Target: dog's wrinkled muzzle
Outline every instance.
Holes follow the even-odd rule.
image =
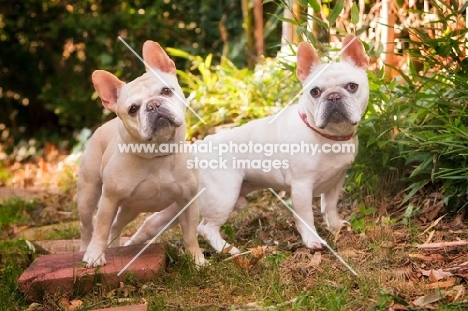
[[[176,114],[173,110],[171,104],[163,99],[156,98],[150,100],[145,103],[143,108],[140,113],[141,127],[141,135],[144,140],[150,141],[161,131],[170,128],[176,128],[181,126],[183,122],[183,118],[177,118]]]
[[[345,107],[344,100],[341,94],[337,92],[332,92],[325,97],[322,105],[325,105],[325,108],[323,112],[323,123],[318,126],[322,129],[326,127],[330,123],[338,124],[339,123],[343,123],[347,122],[352,124],[349,113]]]

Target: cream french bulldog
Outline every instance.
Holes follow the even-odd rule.
[[[200,187],[207,188],[200,197],[200,211],[203,218],[197,230],[217,252],[227,249],[233,255],[240,251],[226,242],[220,234],[220,227],[225,224],[233,210],[241,208],[245,205],[245,195],[254,190],[269,188],[290,191],[293,209],[307,224],[296,218],[296,225],[305,246],[311,249],[318,249],[322,247],[321,240],[316,233],[312,208],[312,198],[321,195],[321,210],[325,217],[328,226],[333,232],[338,230],[347,222],[339,218],[337,204],[346,173],[353,161],[357,152],[358,139],[355,132],[368,104],[369,90],[367,74],[368,59],[361,43],[352,35],[348,35],[342,43],[341,62],[328,64],[321,64],[316,52],[309,43],[304,42],[299,45],[297,53],[297,76],[303,85],[303,92],[297,103],[289,107],[279,115],[252,121],[243,126],[208,136],[199,144],[210,143],[214,146],[229,144],[233,146],[261,144],[265,145],[282,144],[312,144],[318,147],[316,154],[279,152],[272,154],[232,151],[222,155],[223,159],[219,158],[217,153],[208,154],[200,152],[195,154],[197,161],[206,160],[212,164],[223,161],[222,166],[205,169],[200,169]],[[164,217],[150,216],[140,230],[148,235],[158,231],[165,224],[163,219],[170,219],[169,209]],[[277,163],[269,169],[250,166],[255,161],[259,163]],[[142,243],[138,236],[133,236],[132,243]],[[332,145],[334,150],[343,150],[348,151],[337,153],[329,152]]]
[[[126,84],[109,72],[98,70],[92,74],[92,80],[105,108],[116,113],[117,117],[98,128],[89,142],[81,160],[78,179],[77,200],[80,219],[81,235],[80,251],[86,251],[83,260],[87,263],[87,267],[94,267],[106,264],[104,252],[109,243],[118,246],[121,230],[141,212],[159,212],[170,206],[171,214],[176,214],[198,194],[199,178],[197,170],[187,168],[186,162],[193,157],[187,153],[166,153],[129,151],[121,150],[121,146],[140,145],[154,145],[157,151],[160,144],[178,143],[185,140],[185,97],[177,81],[175,65],[158,43],[151,41],[146,41],[143,47],[143,58],[149,67],[144,75]],[[198,245],[196,228],[199,221],[198,203],[195,199],[179,217],[185,247],[193,256],[198,265],[205,263],[204,257]],[[97,206],[96,222],[93,226],[93,215]]]

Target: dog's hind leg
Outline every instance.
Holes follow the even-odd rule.
[[[344,183],[346,171],[343,171],[342,175],[336,184],[326,192],[321,195],[321,210],[325,217],[326,223],[329,229],[333,234],[340,230],[343,225],[350,224],[346,221],[341,219],[338,213],[337,208],[337,204],[339,199],[339,195],[341,190]]]
[[[112,225],[108,243],[110,244],[110,247],[115,247],[120,246],[120,239],[121,233],[124,227],[138,216],[139,212],[127,207],[125,208],[119,207],[119,209]]]
[[[239,249],[234,246],[230,244],[221,237],[220,231],[221,225],[216,224],[212,222],[208,222],[204,218],[197,228],[199,234],[203,236],[215,250],[216,252],[220,253],[224,251],[224,250],[228,250],[229,253],[233,255],[240,253]]]
[[[168,207],[160,212],[156,212],[146,218],[135,234],[131,238],[131,239],[124,244],[125,246],[137,244],[142,244],[151,239],[162,231],[167,224],[176,216],[180,209],[177,203],[173,203]],[[166,230],[178,224],[178,219],[175,219]]]
[[[236,247],[232,246],[221,237],[220,230],[221,226],[227,221],[236,204],[243,203],[239,201],[238,203],[240,183],[230,182],[229,185],[234,185],[239,184],[238,189],[226,186],[225,180],[216,184],[211,183],[209,188],[207,187],[205,192],[200,197],[200,210],[203,218],[197,229],[199,234],[203,236],[215,250],[217,252],[221,252],[228,249],[230,254],[236,254],[240,252]]]

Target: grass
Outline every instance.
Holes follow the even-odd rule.
[[[23,296],[20,292],[16,281],[32,261],[32,256],[27,244],[23,241],[14,239],[9,241],[0,241],[0,302],[1,300],[0,310],[14,310],[18,307],[22,307],[26,306],[26,302]]]
[[[264,245],[264,252],[247,254],[235,260],[226,254],[215,254],[203,239],[199,240],[211,265],[197,269],[180,247],[180,231],[177,227],[163,234],[161,241],[166,244],[167,268],[150,282],[144,284],[129,276],[120,288],[107,291],[97,285],[94,291],[85,293],[77,291],[74,297],[47,296],[37,310],[54,310],[65,309],[63,301],[80,301],[81,311],[146,301],[150,310],[265,310],[270,307],[280,310],[387,310],[394,304],[407,304],[412,311],[418,309],[409,305],[416,298],[436,291],[426,287],[432,282],[417,271],[421,269],[439,268],[444,262],[423,262],[409,258],[408,254],[422,252],[414,248],[414,244],[423,243],[426,237],[420,235],[424,228],[414,219],[404,225],[401,221],[386,225],[378,221],[384,212],[377,210],[374,214],[362,216],[364,222],[372,225],[361,231],[343,231],[335,243],[333,235],[327,232],[320,215],[316,215],[316,222],[319,233],[358,273],[357,278],[327,250],[314,253],[302,248],[301,239],[295,229],[292,215],[271,196],[261,193],[251,199],[248,209],[234,213],[225,230],[231,235],[228,239],[244,250]],[[38,254],[33,254],[24,241],[13,238],[7,241],[0,242],[0,290],[1,310],[25,310],[29,304],[18,290],[16,280]],[[468,299],[465,292],[459,301],[450,301],[450,295],[436,303],[439,310],[462,310],[468,306],[460,302]],[[17,199],[5,201],[9,208],[20,207],[22,217],[28,218],[28,213],[36,213],[26,202],[20,203]],[[448,261],[466,254],[466,250],[438,251]],[[435,226],[437,240],[455,240],[454,234]],[[57,232],[57,238],[67,238],[76,235],[65,230]],[[11,213],[6,223],[19,219],[17,214]],[[11,230],[3,226],[1,234],[6,237]],[[468,238],[468,234],[457,234],[462,239]],[[349,218],[350,210],[343,210]],[[131,226],[133,232],[138,226]],[[389,241],[391,249],[386,248]]]
[[[37,202],[34,200],[23,200],[17,197],[12,197],[0,202],[0,211],[1,209],[0,218],[0,225],[2,228],[7,226],[16,225],[25,225],[32,222],[31,221],[30,213],[37,209]]]

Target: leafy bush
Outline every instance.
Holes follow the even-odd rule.
[[[267,58],[252,71],[236,68],[232,62],[223,57],[219,65],[213,66],[211,53],[204,59],[200,56],[193,56],[183,51],[175,49],[167,49],[172,56],[181,57],[190,61],[192,66],[188,72],[182,71],[178,72],[181,84],[189,100],[190,107],[207,123],[203,123],[194,113],[188,112],[188,137],[201,138],[212,131],[214,127],[222,125],[239,125],[252,120],[276,113],[292,99],[301,89],[301,84],[297,79],[294,71],[286,70],[275,60]]]
[[[360,144],[360,152],[349,175],[348,190],[358,198],[370,193],[377,194],[381,190],[388,195],[406,187],[407,193],[403,204],[422,190],[438,191],[444,195],[444,203],[454,212],[468,206],[468,129],[468,115],[466,102],[468,97],[468,82],[465,77],[468,70],[468,62],[463,56],[463,50],[467,43],[467,29],[452,30],[458,16],[458,7],[450,7],[438,1],[431,1],[438,13],[437,18],[423,27],[409,29],[411,35],[407,42],[410,47],[408,51],[410,58],[408,71],[394,68],[400,75],[391,81],[385,81],[383,73],[369,73],[370,80],[371,98],[369,108],[359,130]],[[438,33],[434,33],[434,29],[443,29]],[[433,27],[437,23],[443,27]]]
[[[392,104],[395,111],[398,106],[399,113],[396,122],[399,132],[395,140],[403,148],[401,155],[409,172],[408,199],[424,187],[434,187],[444,195],[446,204],[451,210],[455,211],[468,206],[468,113],[466,104],[468,97],[468,82],[466,78],[468,71],[468,63],[463,52],[468,43],[467,37],[468,29],[453,29],[459,17],[457,5],[450,6],[438,1],[432,1],[438,14],[435,20],[424,27],[409,29],[413,35],[409,41],[411,48],[409,52],[412,59],[409,72],[398,71],[405,82],[398,86],[399,101]],[[437,22],[442,25],[440,33],[434,33],[434,26]],[[421,71],[416,70],[417,64],[422,64]]]

